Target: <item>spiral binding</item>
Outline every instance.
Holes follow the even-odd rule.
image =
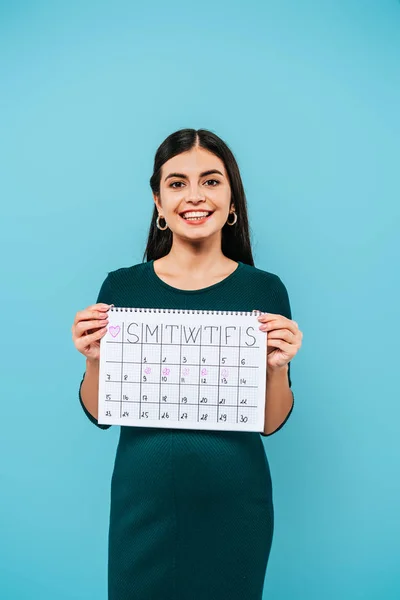
[[[112,306],[109,310],[113,312],[125,312],[167,314],[165,313],[191,315],[195,314],[202,315],[208,314],[215,315],[253,316],[262,314],[262,312],[258,310],[250,311],[217,310],[182,309],[174,309],[152,308],[141,308],[119,307]]]

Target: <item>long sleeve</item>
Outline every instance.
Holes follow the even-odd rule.
[[[111,276],[109,272],[102,284],[97,298],[96,303],[101,303],[112,304],[113,302],[112,297]],[[96,418],[89,412],[83,402],[81,394],[82,383],[83,383],[86,372],[86,370],[83,374],[82,379],[80,383],[78,395],[81,406],[84,412],[90,421],[100,429],[107,429],[112,426],[109,424],[100,424]]]
[[[279,308],[276,313],[282,315],[289,319],[293,319],[292,318],[291,308],[288,293],[286,287],[280,278],[276,275],[276,286],[274,290],[274,294],[279,300],[278,304]],[[268,434],[262,433],[263,437],[268,437],[274,434],[280,430],[285,424],[288,420],[293,411],[294,405],[294,394],[292,390],[293,402],[291,408],[285,419],[277,429],[272,432]],[[288,367],[288,381],[290,389],[292,386],[291,376],[290,372],[291,368],[291,364],[289,360]]]

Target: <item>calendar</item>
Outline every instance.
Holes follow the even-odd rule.
[[[208,430],[264,431],[267,360],[267,332],[259,330],[258,311],[234,311],[112,307],[108,311],[109,322],[106,334],[100,340],[98,423],[103,424]]]

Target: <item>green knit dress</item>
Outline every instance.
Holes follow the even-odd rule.
[[[111,498],[108,547],[108,600],[261,600],[264,581],[273,536],[274,518],[272,486],[269,466],[260,433],[125,426],[121,426],[111,483]],[[235,271],[218,283],[196,290],[180,290],[161,280],[154,270],[153,260],[109,272],[102,285],[97,300],[123,307],[169,308],[248,311],[257,310],[292,317],[286,287],[277,275],[240,262]],[[83,404],[79,388],[81,406],[91,422],[101,429],[107,429],[111,425],[102,425],[88,412]],[[285,420],[276,431],[282,427],[292,413],[293,405]],[[288,378],[291,387],[289,363]]]

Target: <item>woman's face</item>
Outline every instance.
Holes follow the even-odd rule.
[[[173,233],[182,237],[195,240],[219,234],[228,217],[230,210],[235,208],[231,203],[231,190],[224,164],[217,156],[200,147],[196,147],[189,151],[175,156],[166,162],[162,168],[160,184],[160,192],[161,204],[155,195],[154,199],[159,213],[164,219]],[[160,226],[165,226],[162,220]]]

